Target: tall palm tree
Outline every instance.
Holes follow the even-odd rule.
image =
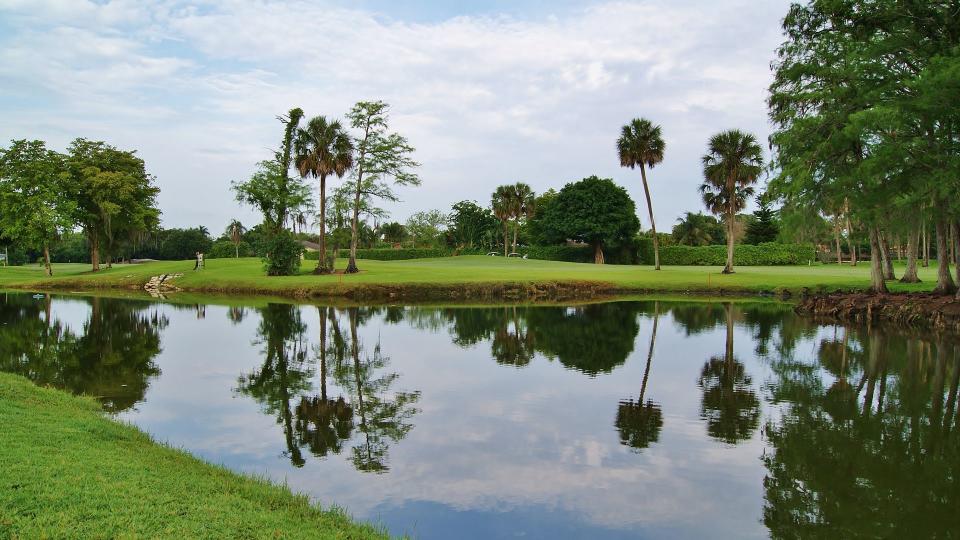
[[[338,120],[330,120],[321,115],[311,119],[304,128],[298,128],[295,144],[295,164],[302,177],[311,176],[319,179],[319,222],[320,226],[319,243],[320,247],[316,274],[330,273],[333,269],[327,266],[325,227],[326,223],[326,178],[332,174],[341,179],[353,165],[353,144],[348,133]]]
[[[492,195],[491,205],[494,215],[500,220],[503,225],[503,233],[504,255],[506,258],[509,248],[509,222],[514,213],[514,202],[515,200],[513,186],[504,185],[499,187]]]
[[[709,141],[707,154],[702,157],[703,170],[705,181],[701,188],[705,203],[712,212],[724,216],[727,228],[727,259],[723,274],[733,273],[734,241],[734,225],[737,212],[744,208],[747,198],[754,193],[748,186],[756,182],[763,170],[763,156],[762,149],[753,135],[739,130],[730,130],[714,135]]]
[[[531,187],[527,183],[518,182],[512,186],[513,190],[512,197],[513,195],[512,206],[514,217],[513,246],[513,252],[517,251],[517,242],[520,220],[525,217],[529,217],[533,213],[534,199],[534,193]]]
[[[239,258],[239,244],[241,241],[243,235],[247,230],[239,220],[233,219],[227,227],[227,233],[235,247],[235,258]]]
[[[660,271],[659,252],[659,243],[657,235],[649,188],[646,176],[646,167],[652,168],[663,161],[665,146],[660,125],[653,125],[649,120],[641,118],[631,120],[628,124],[622,127],[621,135],[617,142],[617,147],[621,165],[632,169],[639,166],[647,205],[653,239],[655,269]]]

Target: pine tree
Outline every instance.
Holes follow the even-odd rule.
[[[766,242],[772,242],[777,239],[779,232],[779,226],[777,222],[776,213],[770,206],[768,202],[762,197],[758,196],[756,200],[759,206],[758,210],[753,213],[755,219],[748,225],[744,243],[751,244],[758,244]]]

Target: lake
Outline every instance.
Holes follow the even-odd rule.
[[[38,383],[96,396],[103,408],[165,442],[237,471],[268,476],[327,505],[340,505],[356,518],[382,523],[391,533],[423,538],[680,538],[911,537],[950,536],[960,529],[960,501],[957,398],[960,375],[957,338],[895,328],[824,325],[794,315],[791,305],[770,301],[641,300],[565,306],[447,307],[422,306],[340,307],[271,303],[248,305],[187,304],[97,297],[0,294],[0,370],[20,373]]]

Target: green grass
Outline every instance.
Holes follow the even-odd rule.
[[[151,276],[163,273],[184,272],[175,283],[186,291],[267,294],[290,296],[341,296],[378,288],[394,288],[403,291],[424,291],[507,284],[568,283],[598,283],[621,292],[767,292],[811,290],[860,290],[869,286],[869,266],[864,262],[856,267],[832,265],[758,267],[738,267],[733,275],[722,275],[719,267],[665,266],[660,272],[648,266],[625,266],[584,264],[496,257],[466,256],[398,261],[360,260],[360,274],[316,276],[309,273],[314,264],[306,260],[300,276],[265,277],[260,259],[210,259],[206,270],[194,273],[191,261],[165,261],[134,265],[121,265],[96,273],[89,273],[89,265],[71,264],[55,265],[53,278],[45,278],[39,266],[1,268],[0,287],[42,290],[46,289],[139,288]],[[935,279],[935,267],[920,269],[922,283],[907,285],[892,281],[887,285],[894,291],[915,292],[930,290]],[[338,267],[344,267],[344,261],[338,261]]]
[[[289,489],[205,463],[184,452],[158,444],[136,428],[108,419],[91,398],[77,397],[58,390],[37,387],[23,377],[0,373],[0,425],[4,426],[0,451],[0,538],[334,538],[345,539],[386,538],[380,530],[354,522],[341,511],[319,509],[304,496],[292,494]]]

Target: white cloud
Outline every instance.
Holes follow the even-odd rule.
[[[612,148],[619,126],[634,116],[647,116],[662,124],[669,143],[666,162],[652,176],[654,204],[663,231],[684,210],[697,209],[698,157],[710,133],[735,126],[766,136],[764,91],[769,79],[768,64],[779,38],[778,21],[788,2],[670,2],[662,0],[594,4],[553,16],[464,15],[433,23],[410,22],[369,12],[310,2],[221,2],[190,5],[179,2],[21,2],[0,0],[0,22],[10,29],[0,40],[0,108],[6,120],[0,128],[0,138],[37,137],[61,146],[76,136],[99,137],[122,146],[139,148],[163,190],[160,200],[167,226],[185,226],[199,221],[217,231],[234,214],[253,220],[251,212],[237,210],[228,189],[230,180],[244,177],[281,137],[275,116],[297,105],[309,113],[340,116],[358,99],[384,99],[392,104],[394,127],[407,135],[419,150],[424,187],[401,192],[408,201],[391,208],[398,219],[425,207],[444,208],[463,197],[485,201],[499,182],[526,180],[540,191],[594,173],[619,179],[642,205],[636,174],[619,168]]]

